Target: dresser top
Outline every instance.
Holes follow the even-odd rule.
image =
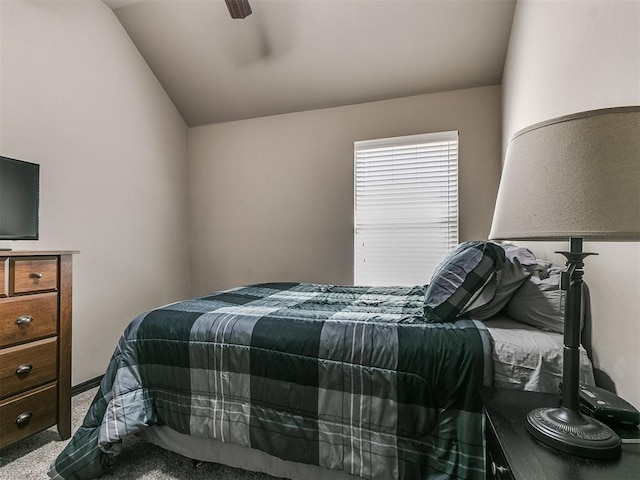
[[[80,252],[76,250],[43,250],[37,251],[15,250],[0,250],[0,257],[25,256],[45,256],[56,255],[75,254],[79,254]]]

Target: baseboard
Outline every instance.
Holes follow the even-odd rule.
[[[103,375],[93,378],[74,386],[72,386],[71,391],[71,395],[74,396],[96,387],[100,385],[101,381],[102,381]]]

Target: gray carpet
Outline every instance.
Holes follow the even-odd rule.
[[[183,479],[194,480],[206,479],[227,480],[272,480],[276,478],[265,474],[246,471],[212,463],[196,463],[192,460],[135,438],[125,440],[125,448],[118,458],[113,469],[100,479],[105,480],[135,479],[146,480],[179,480]],[[50,464],[64,447],[68,441],[61,441],[56,429],[53,427],[0,451],[0,480],[25,480],[48,479],[46,473]],[[94,396],[97,389],[93,389],[72,398],[72,432],[76,430],[81,424],[86,411]]]

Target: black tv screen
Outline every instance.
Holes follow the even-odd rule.
[[[39,210],[39,165],[23,161],[0,156],[0,240],[38,240]]]

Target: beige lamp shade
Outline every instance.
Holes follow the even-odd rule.
[[[640,240],[640,106],[633,106],[589,111],[561,117],[534,125],[515,134],[508,146],[490,235],[490,239],[553,239],[574,237],[588,239],[617,240]]]

